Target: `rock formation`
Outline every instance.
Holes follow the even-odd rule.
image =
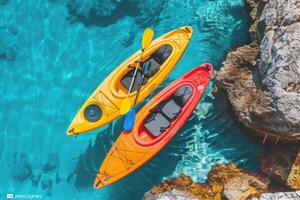
[[[196,198],[189,195],[184,192],[182,192],[178,190],[174,189],[174,190],[169,191],[157,194],[152,194],[150,193],[146,194],[144,200],[197,200]]]
[[[181,196],[186,196],[183,198],[192,199],[210,200],[212,199],[216,200],[221,199],[236,200],[240,200],[249,198],[254,197],[259,197],[261,193],[266,192],[269,184],[269,180],[259,175],[250,173],[240,169],[234,164],[219,164],[214,166],[208,175],[208,183],[206,184],[197,182],[193,182],[191,178],[186,175],[182,175],[176,178],[169,179],[160,183],[153,187],[151,191],[146,194],[144,198],[145,200],[160,199],[162,194],[166,199],[171,199],[170,196],[180,192]]]
[[[274,180],[286,185],[290,188],[294,190],[300,190],[300,151],[298,146],[294,146],[290,148],[286,148],[285,146],[281,146],[276,148],[275,148],[268,151],[267,152],[263,157],[260,167],[263,172],[267,175]]]
[[[241,123],[259,133],[291,140],[300,140],[300,36],[300,5],[299,1],[293,0],[289,1],[279,0],[273,0],[267,2],[263,0],[259,1],[249,0],[250,6],[252,8],[251,15],[254,23],[250,28],[250,32],[253,42],[249,45],[243,46],[228,54],[227,58],[217,77],[217,84],[228,92],[229,99],[238,118]]]
[[[272,193],[268,193],[262,194],[260,198],[252,198],[252,200],[295,200],[300,199],[300,193],[299,191],[297,192],[284,192]]]

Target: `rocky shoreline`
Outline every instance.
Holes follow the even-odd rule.
[[[299,1],[291,0],[292,1],[275,0],[271,1],[261,0],[247,0],[252,10],[250,13],[253,23],[249,31],[252,39],[252,43],[238,48],[228,54],[223,66],[217,76],[216,82],[219,87],[226,90],[229,100],[238,119],[241,123],[255,132],[265,137],[270,136],[277,140],[300,141],[300,39],[300,6]]]
[[[247,128],[253,137],[262,136],[261,140],[266,149],[264,153],[258,156],[259,162],[259,175],[239,169],[235,164],[216,164],[208,174],[208,183],[193,182],[189,176],[183,174],[179,177],[166,180],[156,185],[144,196],[145,200],[179,199],[183,200],[196,199],[211,200],[226,199],[230,200],[259,199],[300,199],[300,193],[295,191],[300,190],[300,65],[300,2],[296,0],[285,1],[281,0],[246,0],[253,23],[249,30],[251,40],[250,44],[239,47],[228,54],[216,78],[216,85],[227,92],[229,101],[239,122]]]

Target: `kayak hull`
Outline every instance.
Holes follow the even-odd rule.
[[[120,106],[125,99],[128,98],[132,105],[137,91],[131,92],[128,96],[126,88],[121,84],[120,80],[129,70],[128,66],[136,62],[141,57],[141,51],[138,51],[116,68],[97,88],[81,107],[71,123],[67,131],[67,135],[77,135],[100,127],[112,121],[121,116],[120,111]],[[164,35],[153,41],[149,47],[143,52],[143,61],[150,57],[156,50],[164,45],[168,45],[172,48],[172,52],[165,62],[160,67],[159,71],[154,76],[150,78],[146,84],[142,86],[137,103],[138,104],[152,93],[166,78],[173,69],[183,54],[190,41],[192,34],[192,27],[186,26],[172,31]],[[101,118],[92,122],[87,120],[84,114],[86,108],[91,105],[96,105],[100,107],[102,113]]]
[[[159,152],[176,134],[189,118],[202,97],[213,74],[213,67],[209,64],[203,64],[183,76],[172,83],[160,92],[137,113],[135,125],[131,132],[122,132],[111,148],[103,162],[99,170],[94,183],[94,187],[97,189],[113,183],[128,175],[136,170],[143,165]],[[193,93],[183,107],[180,113],[175,120],[171,122],[170,127],[160,135],[154,138],[146,129],[144,125],[146,120],[151,112],[161,103],[166,100],[183,86],[188,86],[193,89]]]

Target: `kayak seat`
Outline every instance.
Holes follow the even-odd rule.
[[[145,75],[145,77],[149,79],[150,78],[154,76],[159,70],[161,65],[153,58],[150,57],[150,58],[146,60],[143,64],[147,62],[150,62],[151,65],[149,70],[148,71]]]
[[[177,105],[177,104],[172,98],[168,100],[161,103],[160,102],[160,107],[161,111],[168,119],[172,121],[176,119],[180,113],[181,111],[181,107]]]
[[[145,62],[149,61],[151,63],[151,67],[150,68],[146,74],[145,76],[149,79],[150,78],[154,76],[159,70],[162,64],[165,62],[172,52],[172,47],[169,45],[163,45],[154,52]]]
[[[147,59],[147,60],[141,63],[142,68],[145,62],[150,62],[151,65],[150,68],[146,74],[143,83],[143,85],[145,85],[149,79],[155,75],[160,69],[161,65],[165,62],[172,52],[172,47],[169,45],[164,45],[160,47]],[[134,68],[130,70],[121,78],[121,83],[127,90],[128,92],[131,82],[134,72]],[[140,86],[142,80],[142,76],[140,68],[138,71],[137,77],[134,84],[133,85],[132,92],[136,91]]]
[[[172,52],[172,47],[169,45],[164,45],[162,46],[155,51],[151,57],[152,57],[161,65],[165,62]]]
[[[135,69],[134,68],[130,70],[129,70],[121,80],[122,85],[128,90],[129,90],[130,86],[134,73]],[[136,78],[132,88],[132,92],[136,91],[140,86],[142,79],[142,74],[140,69],[138,69]],[[146,84],[148,80],[147,77],[145,77],[143,83],[144,86]]]
[[[183,86],[175,93],[174,94],[172,97],[172,98],[176,103],[176,104],[182,108],[184,107],[184,106],[191,96],[193,92],[193,88],[191,86],[187,85]]]
[[[170,127],[170,123],[168,119],[162,114],[159,112],[154,112],[150,114],[150,115],[146,121],[144,125],[144,126],[148,131],[150,133],[155,137],[157,137],[163,133],[164,131]]]

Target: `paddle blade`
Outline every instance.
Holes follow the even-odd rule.
[[[124,123],[123,125],[123,129],[128,132],[132,130],[134,125],[136,114],[135,108],[134,107],[130,109],[130,110],[125,117]]]
[[[144,49],[148,47],[151,43],[154,35],[154,31],[152,29],[148,28],[146,29],[145,30],[143,34],[142,41],[142,48]]]
[[[130,109],[131,107],[131,103],[129,99],[127,97],[122,103],[120,107],[120,114],[123,115],[127,113]]]

